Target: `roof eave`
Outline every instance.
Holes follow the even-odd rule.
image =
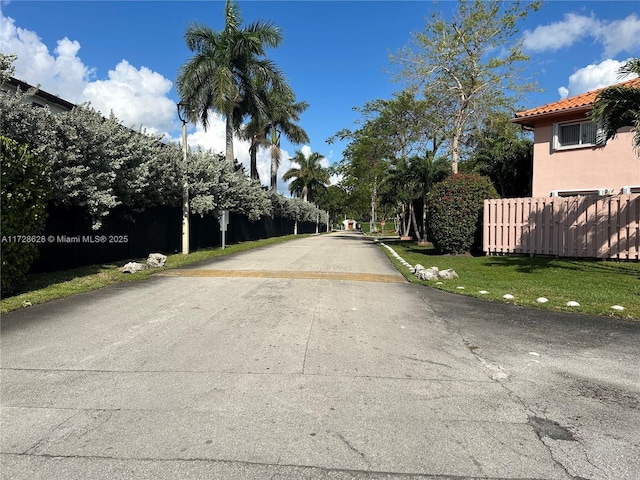
[[[510,120],[512,123],[516,123],[528,127],[533,128],[536,121],[556,117],[582,113],[586,113],[592,110],[593,105],[587,105],[585,106],[557,111],[546,112],[542,113],[529,115],[520,117],[516,116]]]
[[[31,85],[25,82],[14,77],[10,77],[7,82],[11,85],[15,87],[19,87],[23,93],[32,88],[38,89],[35,95],[40,97],[50,102],[58,105],[68,110],[72,110],[73,108],[77,107],[77,105],[45,91],[36,86]]]

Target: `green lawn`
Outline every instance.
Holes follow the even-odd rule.
[[[220,248],[196,251],[187,255],[178,254],[168,255],[165,267],[147,270],[133,274],[123,274],[118,270],[128,261],[123,261],[116,264],[95,265],[57,272],[34,274],[27,276],[27,287],[23,293],[0,300],[0,314],[28,306],[70,296],[76,294],[94,290],[117,283],[143,280],[157,272],[199,262],[220,256],[227,255],[280,242],[303,238],[311,235],[289,235],[227,246],[224,250]]]
[[[427,268],[435,266],[441,269],[453,268],[459,276],[457,280],[443,280],[441,285],[419,280],[385,250],[399,270],[412,282],[431,286],[448,291],[489,300],[505,302],[502,295],[510,294],[515,297],[510,303],[558,311],[568,311],[589,314],[614,316],[624,318],[640,319],[640,262],[589,260],[507,256],[439,256],[432,247],[421,247],[412,242],[384,242],[391,247],[411,265],[420,264]],[[626,309],[620,313],[611,309],[612,305],[621,305]],[[577,301],[581,307],[566,307],[567,301]],[[535,301],[540,297],[546,297],[550,302],[541,305]],[[488,294],[479,294],[484,289]]]
[[[377,233],[373,236],[398,236],[398,234],[395,230],[394,220],[387,220],[385,222],[384,229],[381,225],[381,221],[376,223],[377,229]],[[368,235],[370,230],[370,222],[363,222],[361,224],[363,232]]]

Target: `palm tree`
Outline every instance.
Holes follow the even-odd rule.
[[[234,116],[241,138],[250,142],[249,150],[250,158],[250,178],[260,183],[260,179],[257,167],[257,153],[260,146],[268,146],[267,133],[269,124],[269,120],[265,112],[266,108],[259,110],[255,108],[255,105],[246,102],[239,107],[241,110],[240,114]],[[256,84],[257,91],[263,96],[263,105],[266,107],[267,103],[265,87]],[[248,114],[250,119],[244,126],[238,119],[242,117],[244,113]]]
[[[239,7],[231,0],[227,0],[225,8],[225,28],[221,31],[215,31],[202,24],[195,22],[186,29],[185,38],[188,48],[196,54],[180,68],[176,85],[182,104],[188,104],[190,108],[185,109],[185,114],[190,121],[201,121],[206,131],[209,120],[209,110],[212,109],[225,116],[226,124],[226,158],[230,163],[234,163],[233,144],[233,134],[239,122],[233,118],[240,112],[239,107],[242,102],[250,102],[258,110],[264,109],[264,100],[255,89],[255,78],[267,85],[278,86],[283,83],[282,74],[273,62],[265,58],[265,47],[277,47],[282,39],[279,28],[268,22],[257,21],[243,28],[239,27],[242,22]]]
[[[283,176],[283,181],[294,179],[290,184],[289,189],[291,193],[301,197],[306,202],[310,199],[316,198],[320,190],[325,189],[329,181],[329,170],[321,165],[321,159],[324,157],[319,153],[315,152],[306,157],[299,149],[291,160],[299,165],[299,169],[294,167],[288,170]]]
[[[631,126],[634,133],[634,147],[640,156],[640,78],[630,81],[608,87],[602,90],[596,97],[591,115],[593,120],[602,122],[605,139],[607,140],[615,136],[620,127]],[[632,58],[619,71],[621,77],[635,74],[640,77],[640,58]]]
[[[265,114],[269,121],[266,126],[265,135],[269,141],[271,152],[271,173],[270,188],[275,192],[277,184],[277,174],[280,163],[281,155],[280,142],[282,134],[292,143],[297,144],[309,142],[308,134],[299,126],[295,122],[299,122],[300,116],[308,107],[308,102],[296,102],[294,92],[289,88],[273,88],[267,91],[267,105]]]

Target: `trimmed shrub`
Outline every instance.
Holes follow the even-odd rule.
[[[1,213],[0,217],[1,247],[1,289],[2,297],[13,292],[21,285],[32,263],[38,256],[37,244],[42,240],[39,235],[44,227],[46,218],[46,206],[52,194],[48,162],[30,153],[26,145],[21,145],[11,139],[0,136],[0,197]]]
[[[489,179],[478,174],[458,173],[435,185],[428,194],[428,203],[427,216],[432,241],[435,247],[443,253],[466,253],[470,252],[480,225],[480,220],[483,207],[483,200],[491,198],[499,198],[495,188]]]

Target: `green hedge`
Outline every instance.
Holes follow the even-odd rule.
[[[480,217],[485,199],[492,198],[499,198],[495,188],[488,178],[475,174],[462,173],[454,175],[435,185],[428,194],[428,204],[427,217],[429,222],[430,236],[435,247],[443,253],[467,253],[471,250],[475,237],[480,225]]]
[[[0,217],[1,247],[1,295],[13,292],[20,287],[33,261],[37,258],[38,252],[37,243],[42,240],[38,236],[44,227],[46,218],[46,206],[52,194],[49,165],[47,161],[30,153],[28,147],[0,135],[0,197],[1,213]]]

